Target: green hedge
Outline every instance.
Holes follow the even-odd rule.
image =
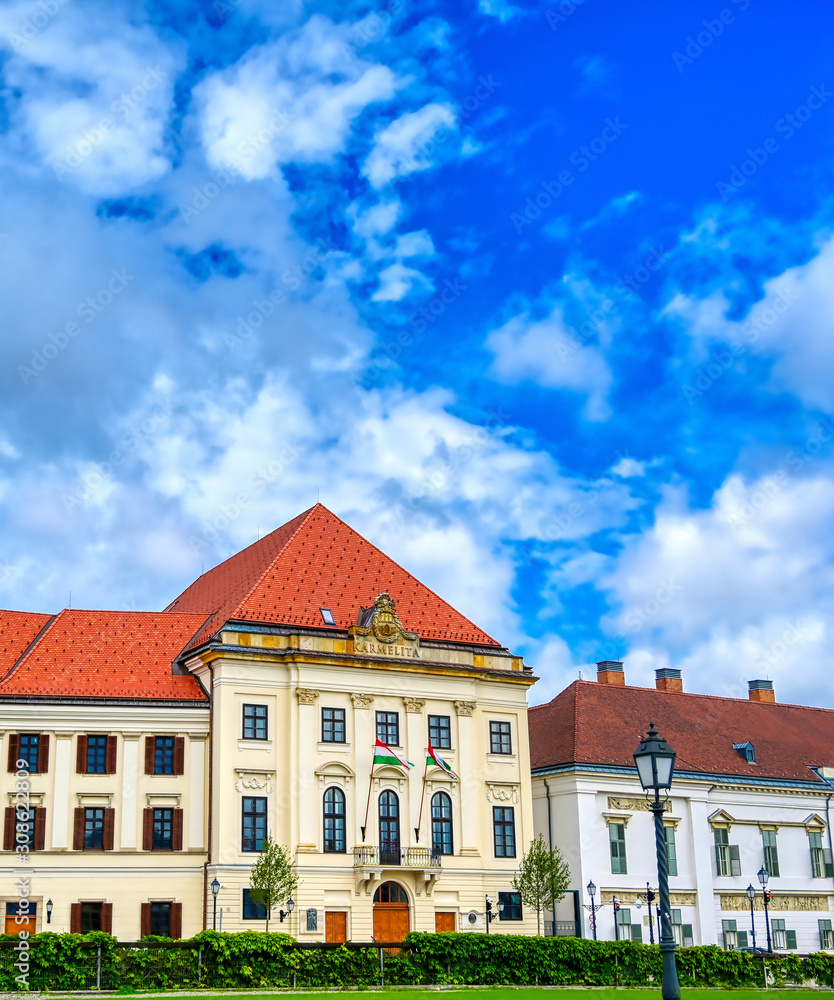
[[[29,989],[72,990],[95,988],[98,980],[102,989],[217,988],[254,989],[269,987],[307,988],[378,985],[382,979],[377,948],[314,948],[298,945],[288,934],[255,932],[221,933],[206,930],[186,943],[146,938],[147,948],[127,948],[103,932],[84,935],[44,933],[29,939]],[[550,938],[509,935],[411,933],[400,951],[384,954],[385,985],[431,985],[435,984],[644,986],[660,982],[662,965],[659,947],[629,942],[598,942],[574,938]],[[678,952],[679,975],[682,986],[763,987],[763,957],[744,952],[730,952],[711,946],[682,949]],[[776,985],[816,982],[820,986],[834,986],[834,955],[818,953],[807,956],[781,955],[766,960]],[[0,990],[14,990],[20,987],[15,981],[16,936],[0,936]]]

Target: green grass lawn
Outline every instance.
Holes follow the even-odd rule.
[[[371,992],[388,997],[399,995],[399,1000],[437,1000],[438,993],[451,994],[475,993],[487,1000],[576,1000],[577,991],[584,989],[591,990],[596,1000],[660,1000],[660,989],[620,989],[585,987],[568,988],[542,987],[522,987],[516,988],[494,987],[449,987],[437,990],[426,990],[418,988],[347,990],[343,992]],[[736,1000],[760,1000],[766,994],[793,992],[806,993],[811,990],[753,990],[749,989],[729,990],[684,989],[682,991],[682,1000],[714,1000],[719,993],[726,993]],[[233,999],[239,997],[243,1000],[273,1000],[279,993],[294,992],[312,1000],[332,1000],[333,993],[297,991],[278,991],[268,994],[232,992],[222,992],[224,997]],[[207,993],[192,996],[179,996],[177,1000],[201,1000]]]

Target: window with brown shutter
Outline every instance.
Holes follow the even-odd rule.
[[[172,850],[181,851],[183,844],[183,809],[173,809],[173,816]],[[180,935],[171,935],[175,937]]]
[[[173,773],[176,775],[184,775],[184,755],[185,741],[184,737],[176,737],[174,745],[174,769]]]
[[[141,908],[140,937],[144,938],[150,934],[151,920],[151,902],[142,902]]]
[[[84,850],[85,822],[85,808],[74,808],[73,841],[73,850]],[[80,920],[80,909],[79,911],[79,922]]]
[[[107,808],[104,811],[103,850],[114,850],[114,845],[115,809]]]
[[[71,910],[70,933],[81,933],[81,902],[73,902],[71,905]]]
[[[37,807],[34,811],[34,839],[33,848],[36,852],[45,850],[45,835],[46,809],[43,807]]]
[[[43,734],[39,737],[38,748],[38,758],[37,773],[47,773],[48,769],[49,751],[50,739],[49,735]]]
[[[8,755],[8,772],[17,772],[17,761],[19,754],[19,734],[15,733],[9,734]]]
[[[178,902],[171,903],[170,920],[170,937],[173,939],[179,939],[182,935],[182,903]]]
[[[155,774],[155,736],[145,736],[145,774]]]
[[[15,814],[16,812],[15,807],[6,807],[4,823],[3,850],[10,851],[14,850],[15,824],[16,819]]]
[[[143,811],[143,850],[153,850],[153,818],[154,810],[151,808],[145,808]]]
[[[114,734],[107,737],[106,758],[106,762],[105,773],[110,774],[115,774],[117,770],[117,738]]]
[[[113,904],[109,902],[103,902],[101,905],[101,930],[106,933],[112,934],[112,918]]]
[[[77,773],[82,774],[86,773],[87,764],[88,739],[87,735],[79,735],[77,739],[77,754],[76,769]]]

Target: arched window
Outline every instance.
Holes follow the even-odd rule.
[[[395,792],[387,790],[380,795],[379,802],[380,861],[384,864],[400,863],[399,801]]]
[[[373,903],[408,904],[408,898],[405,890],[398,883],[389,881],[381,884],[374,894]]]
[[[440,791],[431,796],[432,849],[435,854],[448,855],[453,855],[452,810],[452,804],[450,796],[446,792]]]
[[[324,796],[324,851],[342,853],[346,852],[345,819],[345,796],[341,789],[334,787],[326,789]]]

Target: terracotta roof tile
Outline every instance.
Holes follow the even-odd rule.
[[[651,721],[678,752],[677,768],[685,771],[791,780],[819,781],[810,767],[834,766],[834,710],[736,699],[627,686],[623,687],[577,680],[549,703],[529,709],[531,765],[534,769],[570,763],[634,766],[632,755]],[[754,745],[756,763],[747,763],[732,745],[749,741]]]
[[[85,611],[65,610],[54,618],[38,640],[0,684],[0,696],[19,696],[196,700],[205,701],[205,695],[199,682],[192,675],[173,675],[172,666],[179,653],[205,621],[205,614],[171,614],[160,612]],[[35,616],[48,621],[50,616]]]
[[[319,608],[330,608],[336,625],[330,627],[343,630],[356,623],[361,605],[369,608],[380,593],[387,590],[395,600],[398,614],[406,630],[415,631],[425,638],[498,646],[493,639],[322,505],[318,504],[204,574],[167,607],[166,611],[209,613],[213,617],[190,645],[206,640],[231,619],[282,625],[327,628]]]
[[[0,610],[0,682],[10,671],[52,616],[45,614]]]

